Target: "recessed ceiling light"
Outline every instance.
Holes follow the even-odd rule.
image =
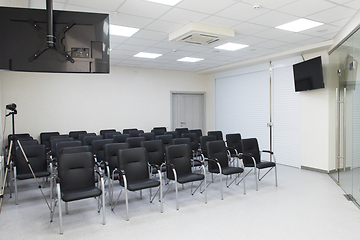
[[[204,60],[203,58],[195,58],[189,57],[185,57],[180,59],[179,59],[176,61],[187,62],[196,62]]]
[[[234,43],[228,43],[215,47],[215,49],[220,49],[225,50],[234,51],[244,48],[248,47],[249,45],[238,44]]]
[[[110,24],[110,33],[111,35],[115,35],[129,37],[136,33],[136,32],[140,30],[137,28],[128,27],[116,25]]]
[[[154,59],[158,57],[162,56],[162,54],[150,53],[142,52],[140,52],[135,55],[134,56],[134,57],[147,58]]]
[[[174,6],[181,1],[183,0],[146,0],[148,1],[158,3],[167,5],[172,6]]]
[[[280,29],[294,32],[298,32],[313,28],[319,26],[323,25],[324,23],[314,21],[302,18],[295,21],[290,22],[286,24],[281,25],[276,27],[278,29]]]

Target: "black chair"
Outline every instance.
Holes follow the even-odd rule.
[[[126,139],[127,144],[128,142],[129,148],[134,148],[141,147],[141,142],[145,141],[145,138],[143,137],[130,137]]]
[[[163,142],[164,152],[165,154],[166,150],[166,146],[168,146],[172,144],[172,139],[173,139],[172,135],[168,134],[170,135],[164,134],[166,135],[158,135],[154,138],[157,140],[161,140]]]
[[[164,135],[167,130],[166,127],[155,127],[150,131],[156,135],[154,136],[160,135]]]
[[[127,138],[131,136],[128,134],[121,134],[119,135],[114,135],[113,137],[114,143],[125,143]]]
[[[79,140],[79,135],[81,134],[85,134],[88,132],[84,130],[80,130],[78,131],[71,131],[69,132],[69,136],[75,139],[75,140]]]
[[[276,161],[275,156],[273,152],[268,150],[264,150],[260,151],[257,139],[255,138],[250,138],[248,139],[242,139],[242,143],[243,155],[244,166],[252,168],[247,174],[248,175],[253,169],[255,173],[256,189],[257,191],[258,189],[258,181],[261,181],[263,177],[264,177],[273,169],[275,169],[275,182],[277,187],[277,174]],[[269,153],[270,155],[270,161],[262,161],[261,158],[261,153]],[[263,169],[269,169],[261,178],[260,176],[260,170]]]
[[[119,132],[107,132],[106,134],[105,132],[104,138],[107,139],[113,139],[113,136],[117,135],[121,135],[121,133]]]
[[[155,179],[151,179],[149,174],[147,157],[145,148],[139,147],[140,148],[123,149],[118,151],[118,164],[119,168],[118,171],[120,174],[120,185],[124,187],[125,192],[126,210],[126,220],[129,221],[128,208],[128,191],[136,191],[140,190],[140,197],[142,197],[142,190],[150,188],[150,201],[151,203],[157,194],[155,192],[153,199],[151,188],[158,187],[160,206],[160,212],[163,213],[162,188],[162,180],[159,166],[152,166],[158,168],[159,177],[159,181]],[[114,210],[116,203],[112,205],[112,210]],[[118,198],[119,199],[121,191]]]
[[[147,141],[155,140],[155,134],[153,133],[148,132],[146,133],[139,133],[140,138],[141,137],[144,137],[146,142]]]
[[[226,182],[226,186],[228,187],[239,178],[240,174],[244,172],[243,163],[241,167],[235,167],[229,166],[229,157],[227,148],[223,140],[218,140],[216,141],[210,141],[206,143],[207,147],[208,158],[204,160],[208,161],[208,171],[212,174],[219,174],[220,178],[221,192],[221,199],[223,199],[223,192],[222,175],[227,175]],[[228,185],[228,176],[234,174],[238,174]],[[245,181],[244,174],[242,174],[242,178],[244,191],[244,194],[246,194]],[[233,156],[239,159],[238,160],[242,162],[241,157],[237,155]],[[240,181],[235,184],[239,185]]]
[[[183,138],[189,138],[191,142],[190,147],[193,153],[194,158],[196,156],[197,156],[198,151],[199,147],[199,139],[196,134],[197,133],[184,133],[180,136]]]
[[[40,143],[44,145],[45,145],[46,149],[49,150],[50,150],[50,141],[49,141],[51,136],[58,136],[61,134],[58,132],[44,132],[40,133]]]
[[[181,134],[180,136],[179,132],[175,131],[169,131],[165,132],[165,135],[170,135],[174,138],[172,139],[179,138],[180,138]]]
[[[82,146],[82,142],[77,140],[78,141],[73,140],[75,141],[66,141],[58,142],[56,148],[57,156],[58,156],[63,152],[63,148],[76,147]]]
[[[231,149],[229,149],[232,154],[239,154],[243,153],[241,138],[241,137],[240,133],[235,133],[231,134],[226,134],[226,140],[227,146]]]
[[[38,140],[34,139],[19,139],[19,141],[22,146],[33,145],[37,145],[39,144]],[[15,145],[17,148],[18,146],[17,141]]]
[[[223,136],[222,131],[208,131],[208,136],[215,136],[216,138],[216,140],[223,140]]]
[[[70,141],[74,141],[74,139],[69,137],[68,135],[64,136],[58,136],[50,137],[51,157],[52,160],[56,160],[58,154],[57,149],[57,144],[60,142]]]
[[[192,183],[191,186],[191,194],[193,195],[201,185],[204,181],[205,201],[205,205],[207,202],[206,177],[205,167],[202,165],[203,170],[203,174],[195,173],[191,170],[192,165],[190,156],[191,154],[189,146],[186,144],[182,144],[178,145],[171,145],[166,148],[166,157],[167,175],[167,179],[175,181],[176,201],[176,206],[177,210],[179,209],[178,192],[178,183],[183,184],[196,181],[201,181],[194,191],[192,189]],[[202,163],[199,160],[195,160],[200,163]]]
[[[18,197],[17,180],[23,180],[30,179],[34,177],[29,167],[31,167],[36,178],[45,178],[49,177],[52,173],[52,162],[48,170],[48,166],[46,156],[46,149],[45,145],[35,145],[21,146],[24,152],[29,163],[28,164],[23,154],[22,150],[18,147],[16,150],[16,155],[14,159],[14,165],[13,169],[14,173],[15,197],[15,204],[18,205]],[[44,180],[43,183],[44,185]]]
[[[100,139],[98,140],[94,140],[92,143],[92,151],[96,160],[96,162],[100,163],[104,161],[105,160],[104,153],[104,146],[107,144],[113,143],[113,139]],[[105,167],[104,165],[103,167]]]
[[[201,166],[203,164],[200,161],[194,160],[194,155],[191,149],[192,147],[191,143],[191,139],[189,138],[177,138],[172,140],[172,145],[175,145],[184,144],[188,145],[189,149],[190,149],[189,154],[189,158],[191,159],[192,165],[193,168]]]
[[[136,131],[139,129],[135,128],[129,128],[127,129],[123,129],[123,134],[129,134],[131,130],[132,131]]]
[[[82,141],[84,146],[89,146],[92,153],[92,142],[95,140],[100,140],[104,138],[100,135],[96,135],[94,136],[84,136],[83,141]]]
[[[216,141],[216,137],[214,136],[201,136],[200,139],[200,149],[199,151],[201,155],[203,160],[206,158],[208,158],[207,148],[206,146],[207,142],[212,141]]]
[[[189,133],[193,133],[197,134],[198,137],[201,138],[199,137],[203,136],[202,131],[201,129],[191,129],[190,128]]]
[[[180,136],[184,133],[189,133],[189,129],[187,128],[176,128],[175,131],[178,132],[179,136],[182,137]]]
[[[100,130],[100,135],[102,135],[104,139],[107,138],[105,137],[106,133],[115,133],[116,131],[116,129],[102,129],[104,130]]]
[[[106,221],[105,216],[105,197],[104,182],[101,174],[99,171],[101,185],[101,189],[95,186],[94,165],[93,155],[89,152],[79,152],[81,153],[61,154],[58,159],[58,176],[56,180],[57,184],[57,191],[59,212],[60,230],[60,234],[63,234],[62,217],[61,200],[65,201],[65,212],[68,213],[68,203],[70,202],[89,198],[98,197],[98,211],[102,210],[102,222],[105,226]],[[53,217],[51,213],[51,222]]]
[[[96,136],[96,133],[83,133],[78,135],[78,140],[79,140],[83,142],[83,138],[86,136]]]
[[[85,152],[89,152],[91,153],[89,146],[75,146],[73,147],[65,147],[61,149],[60,150],[59,155],[64,154],[74,153]]]
[[[14,135],[14,139],[13,138],[13,134],[9,134],[8,137],[8,146],[10,146],[10,144],[11,140],[31,140],[34,138],[28,133],[19,133],[21,134],[16,134]]]
[[[119,180],[119,173],[114,170],[118,169],[118,160],[117,156],[120,149],[127,149],[129,144],[125,143],[110,143],[104,145],[104,156],[106,164],[106,174],[108,178],[109,182],[109,202],[111,206],[113,199],[113,188],[114,182],[115,180]]]
[[[140,130],[133,130],[129,131],[130,138],[131,137],[139,137],[140,132],[138,131]]]
[[[162,141],[160,140],[153,140],[149,141],[142,141],[141,146],[145,148],[147,152],[147,157],[150,167],[150,173],[153,174],[157,174],[158,172],[156,168],[151,167],[151,165],[156,165],[160,166],[160,170],[161,172],[165,172],[166,171],[165,162],[165,154]]]

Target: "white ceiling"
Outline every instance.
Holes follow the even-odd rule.
[[[183,0],[173,7],[141,0],[54,0],[54,9],[61,10],[110,13],[110,23],[130,27],[141,28],[138,32],[130,38],[115,36],[110,36],[110,46],[112,50],[110,55],[112,65],[181,70],[186,71],[205,72],[214,68],[285,51],[331,40],[354,15],[360,8],[360,0]],[[168,41],[168,34],[192,21],[235,29],[235,37],[209,46],[200,46],[183,43],[172,42]],[[305,18],[326,23],[322,26],[298,33],[294,33],[273,28],[280,25],[300,18]],[[250,45],[249,47],[236,51],[215,50],[214,47],[227,42],[231,42]],[[139,51],[164,54],[156,59],[141,59],[133,57]],[[46,0],[29,0],[29,8],[46,8]],[[177,62],[181,57],[189,57],[204,58],[204,60],[196,63]],[[260,9],[254,10],[253,5],[261,5]]]

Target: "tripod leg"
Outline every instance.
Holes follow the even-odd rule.
[[[5,183],[7,178],[7,174],[10,167],[10,160],[11,152],[13,145],[13,139],[10,143],[9,151],[6,165],[6,169],[4,177],[3,186],[2,184],[2,189],[0,197],[0,212],[1,214],[1,210],[4,194]]]

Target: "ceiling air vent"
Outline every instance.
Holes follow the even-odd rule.
[[[201,45],[209,45],[214,43],[225,38],[234,37],[235,34],[233,29],[226,28],[199,23],[191,22],[183,27],[169,34],[169,40],[174,41],[187,43]]]

